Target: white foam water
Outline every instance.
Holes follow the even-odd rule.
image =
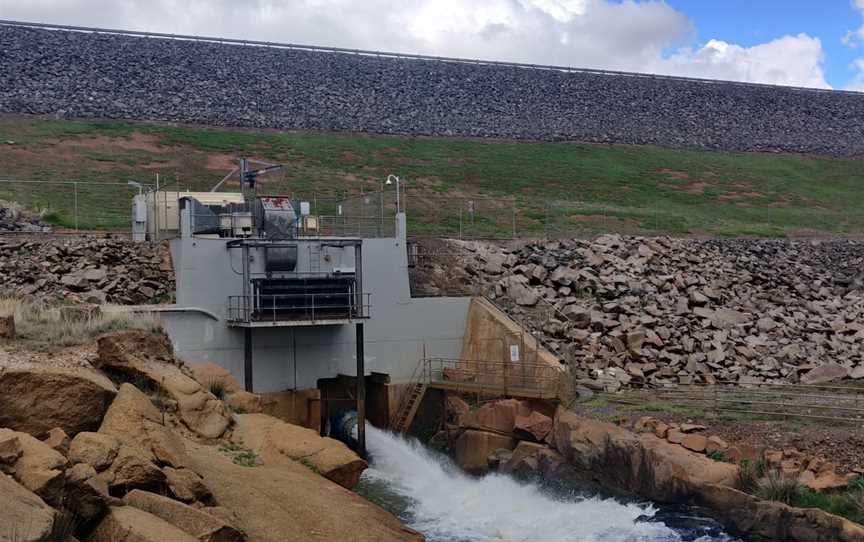
[[[372,463],[363,475],[366,482],[385,485],[389,491],[401,496],[407,505],[407,524],[424,534],[430,542],[677,542],[683,540],[676,531],[657,521],[649,521],[656,511],[651,505],[627,504],[606,498],[583,498],[557,499],[536,485],[518,482],[508,476],[493,474],[478,478],[465,475],[445,457],[428,450],[414,439],[408,439],[368,426],[366,433],[367,445]],[[696,541],[731,540],[727,536],[715,537],[703,536]]]

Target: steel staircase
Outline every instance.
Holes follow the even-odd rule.
[[[390,423],[390,430],[396,433],[404,433],[409,429],[424,396],[428,385],[425,381],[425,363],[422,359],[416,367],[406,388],[401,395],[397,409]]]

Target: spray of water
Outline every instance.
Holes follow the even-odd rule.
[[[644,542],[676,542],[682,540],[677,533],[661,523],[649,521],[656,511],[651,506],[621,503],[611,499],[590,498],[563,500],[552,497],[535,485],[522,484],[506,476],[491,474],[479,479],[465,475],[445,458],[431,452],[418,443],[369,426],[367,430],[367,445],[372,458],[372,465],[363,476],[371,482],[383,483],[392,491],[408,499],[411,526],[425,534],[430,541],[489,542]]]

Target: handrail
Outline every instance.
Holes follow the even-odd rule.
[[[69,31],[102,34],[187,41],[308,51],[415,60],[428,60],[441,62],[508,67],[523,69],[550,71],[560,71],[568,73],[581,73],[608,76],[618,76],[708,84],[726,84],[749,87],[785,89],[818,93],[828,93],[864,96],[864,92],[849,90],[824,89],[809,87],[790,86],[762,83],[723,80],[704,78],[585,68],[575,68],[571,66],[562,66],[441,56],[380,51],[350,48],[330,47],[255,40],[245,40],[226,38],[103,28],[7,20],[0,19],[0,26]]]
[[[391,418],[390,423],[391,427],[397,422],[403,410],[408,406],[411,395],[411,390],[419,384],[421,383],[425,383],[425,360],[421,359],[416,365],[408,382],[405,388],[400,395],[399,401],[393,417]],[[420,381],[422,377],[423,382]]]
[[[360,319],[368,318],[371,297],[371,293],[362,293],[359,306],[356,299],[357,294],[352,291],[343,293],[285,294],[256,294],[228,296],[227,303],[228,322],[275,322],[299,320],[327,320],[335,318]],[[319,303],[316,307],[316,300],[346,300],[340,303]],[[257,318],[252,317],[257,314]]]
[[[426,382],[430,385],[453,385],[466,391],[478,390],[495,393],[512,394],[523,394],[542,397],[561,398],[566,382],[566,372],[563,367],[537,363],[506,362],[448,358],[428,358],[424,360],[426,371]],[[445,373],[449,373],[457,378],[447,378]]]

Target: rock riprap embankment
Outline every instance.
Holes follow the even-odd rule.
[[[730,150],[802,152],[846,156],[864,156],[864,94],[674,79],[530,69],[501,66],[191,41],[0,26],[0,112],[59,115],[71,117],[122,118],[283,129],[579,141]]]
[[[174,292],[174,277],[167,246],[147,243],[137,243],[122,239],[81,238],[59,239],[30,237],[26,239],[18,238],[0,239],[0,274],[4,279],[1,288],[4,294],[51,300],[66,300],[74,302],[136,304],[168,299]]]
[[[861,271],[864,265],[864,242],[848,240],[801,241],[741,239],[710,240],[603,236],[594,239],[520,243],[507,247],[486,243],[453,241],[461,255],[456,262],[432,262],[430,277],[443,273],[471,290],[487,295],[530,329],[549,348],[572,367],[577,377],[606,389],[630,386],[728,382],[743,384],[784,381],[818,384],[844,378],[864,379],[864,294]]]

